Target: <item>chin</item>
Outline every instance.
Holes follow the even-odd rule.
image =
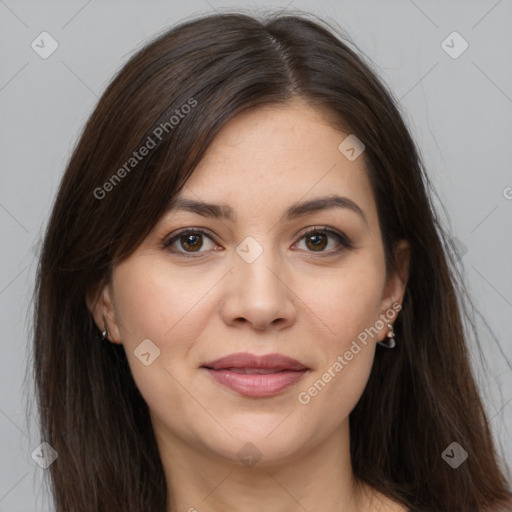
[[[274,465],[292,461],[299,451],[304,450],[306,441],[311,440],[312,436],[299,429],[298,424],[295,432],[295,425],[285,424],[280,425],[286,415],[258,422],[257,418],[241,420],[234,423],[227,423],[223,425],[232,437],[223,430],[218,428],[214,434],[211,430],[200,435],[204,448],[227,460],[243,464],[249,467],[257,462],[259,467],[268,464]]]

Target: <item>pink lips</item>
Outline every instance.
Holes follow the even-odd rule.
[[[280,354],[271,354],[260,356],[247,353],[237,353],[206,363],[202,365],[217,382],[243,395],[257,397],[271,396],[276,394],[300,380],[309,369],[296,360]]]

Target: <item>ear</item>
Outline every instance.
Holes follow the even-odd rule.
[[[107,283],[102,287],[86,294],[86,303],[89,310],[93,316],[95,322],[99,330],[102,331],[106,329],[108,332],[107,338],[111,343],[122,344],[120,333],[112,298],[113,293],[112,292],[111,284]]]
[[[406,240],[402,238],[395,246],[395,253],[396,269],[388,276],[382,298],[381,309],[381,314],[385,314],[386,311],[394,311],[395,315],[389,323],[393,323],[399,313],[396,309],[396,304],[402,305],[409,274],[410,258],[410,243]]]

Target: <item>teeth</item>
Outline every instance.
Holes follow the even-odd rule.
[[[277,373],[283,371],[283,370],[274,369],[256,368],[228,368],[225,370],[231,371],[235,373],[246,374],[272,374]]]

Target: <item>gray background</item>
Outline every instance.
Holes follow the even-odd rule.
[[[512,155],[511,149],[512,91],[512,0],[452,1],[401,0],[381,2],[373,1],[296,0],[275,3],[249,2],[222,3],[215,0],[189,0],[185,3],[110,1],[47,2],[0,0],[0,141],[0,224],[1,228],[0,267],[1,354],[0,393],[0,512],[50,510],[42,486],[45,471],[32,460],[31,453],[41,442],[33,412],[26,421],[24,376],[29,354],[30,303],[36,264],[37,244],[69,155],[86,119],[109,80],[135,50],[154,35],[190,15],[229,8],[282,7],[304,9],[339,24],[372,61],[401,104],[407,122],[420,147],[428,170],[449,215],[444,218],[462,251],[460,262],[476,305],[496,335],[497,342],[482,328],[481,343],[489,368],[475,367],[500,452],[507,461],[512,462],[512,372],[505,358],[512,360],[510,321],[512,317]],[[42,59],[30,46],[43,30],[49,32],[60,46],[48,59]],[[469,43],[469,48],[457,58],[450,57],[440,44],[455,30]],[[461,48],[460,42],[448,40],[453,52]]]

